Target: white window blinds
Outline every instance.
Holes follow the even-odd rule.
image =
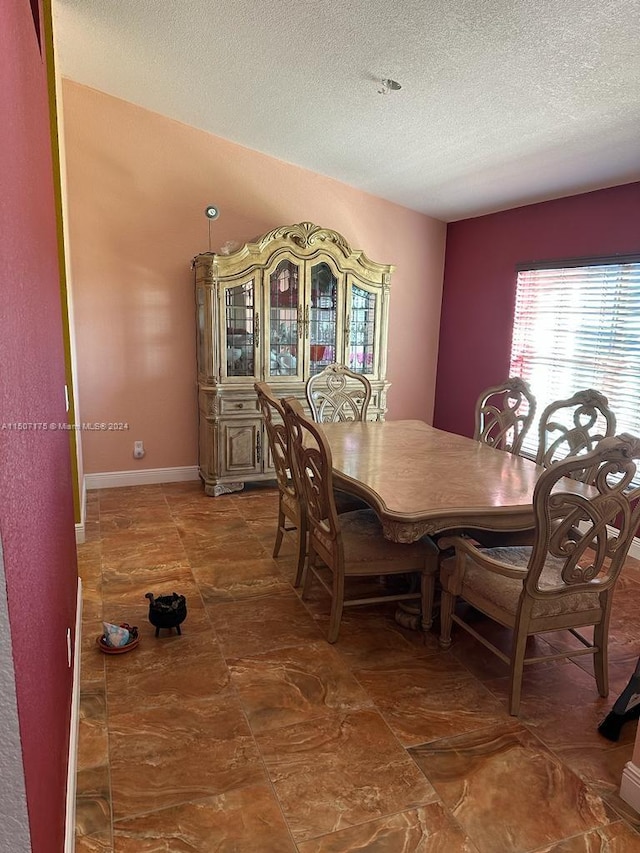
[[[528,381],[537,401],[537,415],[552,401],[570,397],[576,391],[593,388],[606,395],[617,420],[617,433],[628,432],[640,437],[640,256],[624,262],[599,261],[553,268],[532,268],[518,271],[515,315],[510,370],[510,376],[519,376]],[[535,425],[526,437],[523,447],[524,454],[534,456],[537,449],[537,429]]]

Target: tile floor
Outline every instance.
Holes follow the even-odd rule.
[[[640,649],[640,562],[629,560],[618,588],[612,621],[610,698],[599,699],[587,660],[549,663],[527,670],[519,719],[506,714],[506,667],[458,628],[450,651],[440,651],[435,632],[426,638],[396,625],[393,605],[348,610],[336,646],[324,642],[329,608],[320,590],[305,605],[291,585],[294,566],[293,536],[277,560],[271,559],[277,504],[275,488],[257,487],[216,499],[205,497],[198,482],[105,490],[88,494],[87,542],[78,548],[84,596],[76,850],[121,853],[342,853],[353,850],[380,853],[626,853],[640,850],[640,818],[617,795],[623,767],[631,757],[636,723],[627,723],[618,744],[605,740],[595,731],[633,671]],[[164,631],[157,640],[147,618],[146,592],[161,593],[185,593],[189,609],[181,637]],[[102,619],[139,625],[140,646],[126,655],[107,657],[95,646]],[[557,647],[562,638],[548,635],[539,648]]]

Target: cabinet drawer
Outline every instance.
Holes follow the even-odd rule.
[[[222,415],[241,414],[252,414],[260,412],[260,408],[256,394],[249,396],[233,396],[226,397],[222,396],[220,399],[220,412]]]

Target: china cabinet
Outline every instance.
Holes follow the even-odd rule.
[[[369,419],[384,419],[388,383],[386,379],[389,285],[393,266],[371,262],[362,251],[352,250],[340,233],[305,222],[275,229],[230,253],[204,253],[194,257],[197,336],[197,373],[199,412],[199,470],[207,494],[215,496],[242,488],[245,482],[272,479],[274,474],[254,382],[268,381],[277,397],[296,396],[306,408],[305,385],[308,378],[332,363],[343,363],[370,380],[372,391]]]

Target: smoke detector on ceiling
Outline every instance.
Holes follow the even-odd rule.
[[[401,84],[394,80],[390,78],[385,78],[381,80],[381,88],[378,89],[378,93],[386,95],[393,91],[397,91],[401,89]]]

